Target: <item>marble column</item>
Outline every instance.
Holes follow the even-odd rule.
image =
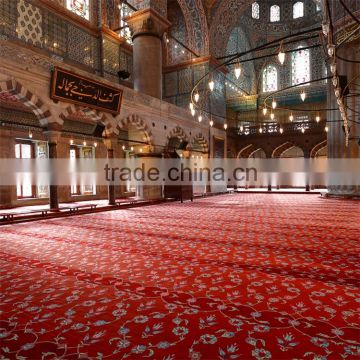
[[[55,211],[59,211],[58,187],[58,185],[56,182],[56,178],[54,175],[56,171],[52,162],[50,162],[51,175],[50,179],[49,190],[49,202],[50,210]],[[44,131],[44,135],[46,136],[48,142],[49,154],[49,159],[52,160],[52,159],[56,160],[58,156],[57,155],[57,145],[59,140],[61,136],[61,131],[48,130],[50,131]]]
[[[133,48],[133,67],[134,89],[142,93],[161,99],[162,97],[162,45],[163,35],[165,31],[170,25],[169,21],[151,8],[138,11],[126,18],[126,20],[132,32]]]
[[[328,111],[327,117],[328,123],[328,158],[349,159],[360,158],[360,147],[358,143],[358,139],[360,135],[360,125],[358,124],[360,108],[359,96],[347,96],[345,102],[348,107],[347,111],[349,123],[350,137],[348,146],[346,146],[345,139],[345,134],[343,126],[343,122],[339,111]],[[360,37],[342,46],[337,53],[341,57],[351,61],[344,61],[337,58],[337,70],[339,75],[346,75],[348,83],[354,80],[354,85],[349,84],[350,93],[359,93],[355,84],[359,84],[359,78],[355,77],[360,75],[360,64],[358,63],[360,59]],[[359,184],[330,186],[328,189],[328,196],[347,197],[356,197],[360,196],[360,188]],[[334,93],[334,89],[330,80],[328,95],[328,108],[338,108],[336,97]]]
[[[105,145],[107,149],[107,157],[109,161],[111,163],[112,159],[114,159],[114,150],[115,150],[117,146],[118,140],[116,136],[109,136],[103,140]],[[110,182],[108,186],[108,199],[109,205],[116,205],[115,187],[114,183]],[[111,167],[110,163],[109,165]]]

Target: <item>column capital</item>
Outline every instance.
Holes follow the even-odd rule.
[[[103,142],[107,149],[108,150],[114,150],[116,147],[118,143],[118,139],[117,136],[113,135],[109,136],[108,136],[104,138],[103,137]]]
[[[57,144],[59,140],[61,137],[61,131],[49,130],[47,130],[43,132],[49,144]]]
[[[170,27],[171,23],[167,19],[162,16],[156,11],[151,8],[140,10],[128,16],[125,20],[129,26],[132,34],[133,39],[139,36],[154,36],[162,39],[164,32]]]

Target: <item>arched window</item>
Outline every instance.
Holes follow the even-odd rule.
[[[302,49],[299,46],[299,50],[292,53],[292,85],[297,85],[306,82],[310,81],[310,54],[309,49]]]
[[[260,18],[259,5],[257,2],[253,2],[255,3],[252,3],[252,18],[254,19],[258,19]]]
[[[278,75],[277,68],[273,65],[269,65],[264,68],[263,73],[263,92],[267,92],[276,91],[278,90]]]
[[[67,0],[67,9],[71,11],[77,15],[87,20],[89,20],[90,16],[89,5],[89,1],[91,0]]]
[[[270,22],[276,22],[280,21],[280,6],[276,5],[272,5],[270,8]]]
[[[293,6],[293,19],[295,19],[300,18],[304,16],[304,3],[300,1],[297,1]]]

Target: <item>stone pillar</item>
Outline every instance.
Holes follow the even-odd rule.
[[[170,25],[169,21],[151,8],[138,11],[126,18],[126,20],[132,32],[133,48],[133,68],[134,88],[135,90],[160,99],[162,98],[162,41],[164,32]]]
[[[56,170],[54,167],[54,163],[50,162],[50,169],[51,171],[49,189],[49,202],[50,210],[55,211],[59,211],[58,187],[59,186],[55,183],[55,179],[54,175]],[[57,155],[57,145],[59,140],[61,136],[61,131],[47,130],[49,131],[44,131],[44,135],[45,135],[48,141],[49,155],[49,159],[52,160],[52,159],[56,160],[58,156]]]
[[[349,122],[348,124],[350,132],[350,140],[348,146],[346,146],[345,139],[345,134],[343,126],[343,122],[339,111],[328,111],[327,115],[328,125],[328,158],[347,159],[360,158],[360,147],[357,140],[360,135],[360,125],[354,121],[359,120],[360,104],[358,96],[351,96],[346,98],[345,102],[348,107],[347,112]],[[356,78],[360,73],[360,65],[358,61],[360,57],[360,38],[358,37],[341,46],[336,54],[343,58],[349,60],[349,62],[338,59],[336,60],[338,76],[345,75],[350,83],[349,87],[350,93],[357,93],[356,83],[360,82]],[[328,189],[328,196],[345,197],[360,197],[360,186],[355,184],[349,185],[345,185],[345,180],[343,185],[330,186]],[[335,95],[333,86],[330,80],[328,87],[328,108],[338,108],[337,99]],[[344,30],[342,28],[339,33]]]
[[[304,150],[304,158],[306,159],[305,161],[309,162],[310,160],[310,150]],[[310,185],[309,176],[307,176],[306,179],[306,183],[305,190],[306,192],[310,192]]]
[[[107,159],[108,157],[110,164],[113,158],[114,160],[114,150],[116,149],[118,140],[116,136],[110,136],[104,139],[104,143],[107,149]],[[114,183],[110,182],[108,186],[108,199],[109,205],[116,205],[115,187]]]

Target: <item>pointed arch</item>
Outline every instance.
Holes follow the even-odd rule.
[[[188,31],[189,37],[190,47],[201,56],[209,54],[209,35],[207,21],[205,11],[201,0],[177,0],[182,11],[186,22],[186,26]]]
[[[313,158],[317,157],[317,154],[322,150],[327,147],[327,140],[324,140],[317,144],[312,148],[310,153],[310,157]]]
[[[208,142],[202,133],[201,132],[194,136],[193,140],[202,147],[202,152],[204,153],[208,153],[209,149],[208,144]]]
[[[21,83],[14,79],[10,79],[0,83],[0,93],[6,92],[10,94],[20,101],[23,105],[27,107],[32,111],[39,121],[40,125],[45,126],[48,122],[52,115],[50,111],[46,106],[44,102],[32,92],[24,87]]]
[[[178,138],[182,140],[186,140],[187,141],[189,137],[188,137],[186,133],[180,126],[176,126],[173,130],[171,130],[167,136],[167,144],[168,144],[170,139],[173,138]]]
[[[132,114],[124,118],[120,119],[117,118],[116,133],[130,125],[134,126],[137,130],[141,131],[145,134],[146,142],[150,145],[154,144],[153,143],[153,137],[152,133],[149,129],[148,125],[145,122],[139,115],[135,114]]]

